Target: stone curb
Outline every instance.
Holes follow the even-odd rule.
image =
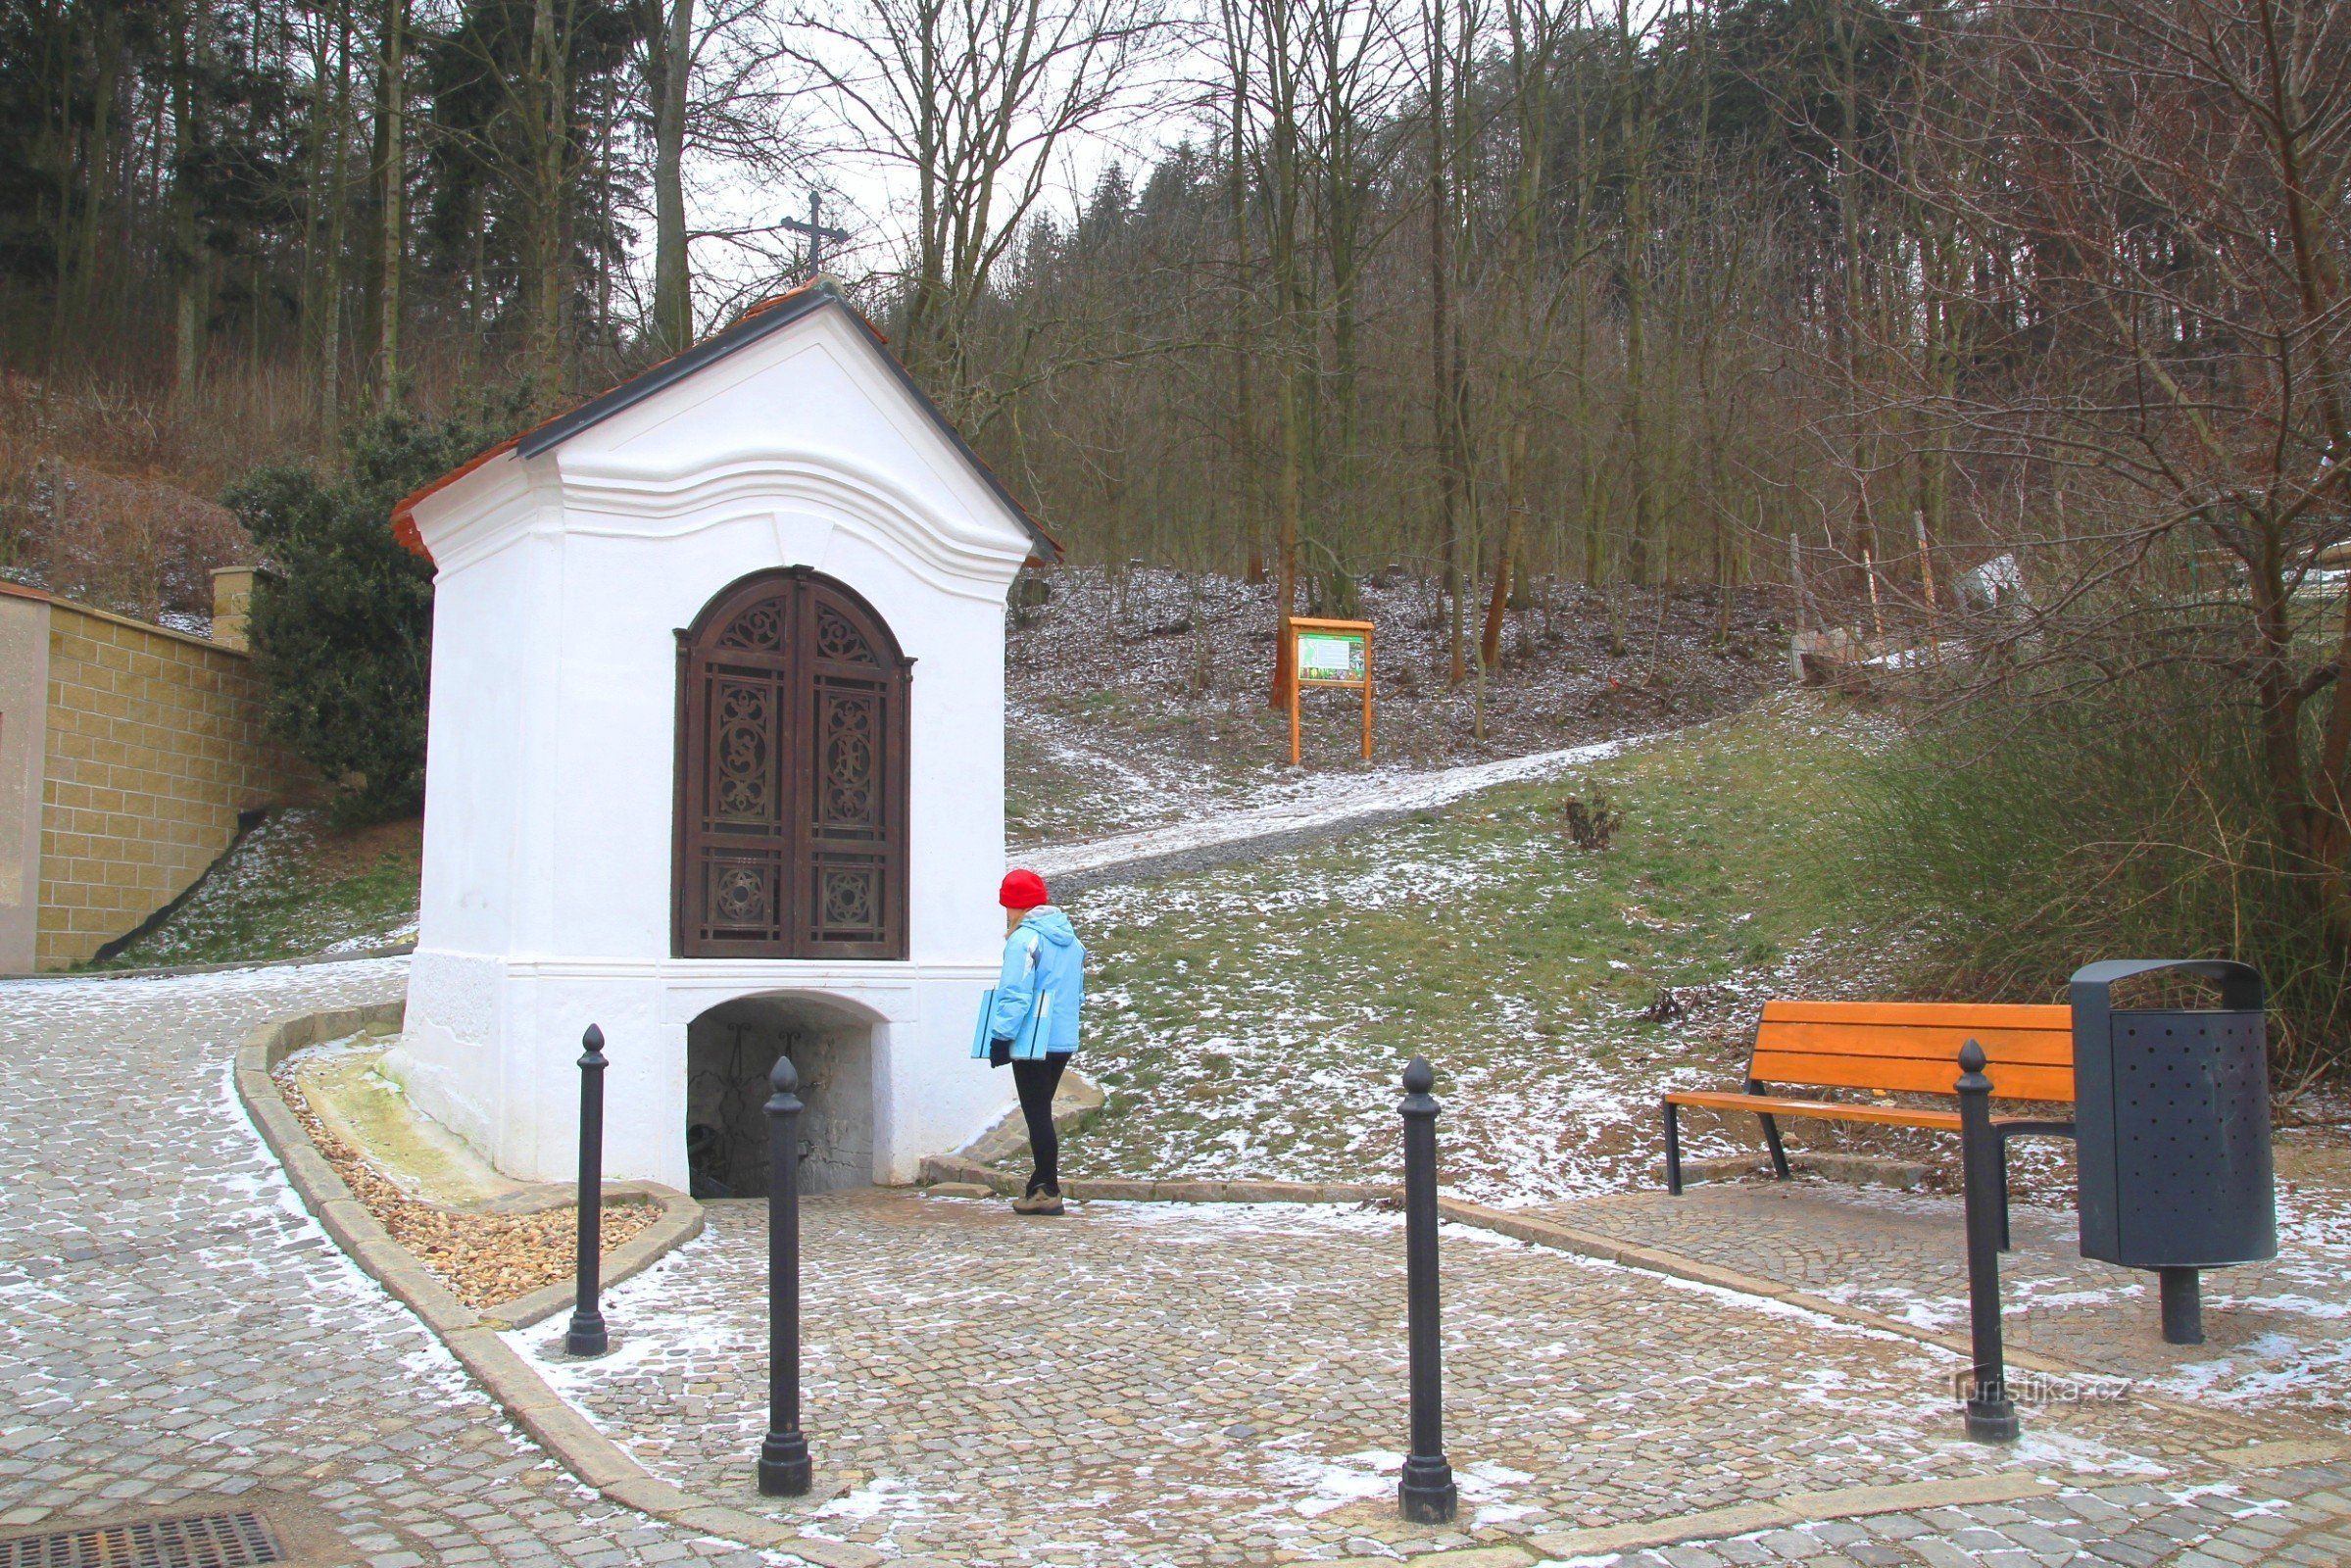
[[[1263,1180],[1070,1178],[1062,1183],[1063,1197],[1078,1200],[1231,1203],[1350,1203],[1401,1201],[1401,1187],[1368,1183],[1308,1183]],[[936,1155],[923,1158],[919,1180],[926,1186],[979,1186],[1001,1196],[1017,1197],[1025,1190],[1024,1178],[961,1155]]]
[[[1644,1522],[1543,1534],[1529,1538],[1529,1545],[1554,1558],[1576,1558],[1665,1546],[1691,1540],[1713,1540],[1850,1518],[1937,1507],[1994,1504],[2056,1493],[2060,1487],[2029,1474],[1993,1474],[1789,1494],[1776,1502],[1739,1505]]]
[[[1926,1163],[1884,1156],[1820,1151],[1791,1151],[1788,1157],[1792,1172],[1815,1175],[1846,1185],[1876,1185],[1913,1192],[1922,1186],[1933,1168]],[[1739,1155],[1683,1159],[1682,1172],[1686,1185],[1739,1180],[1770,1170],[1767,1157],[1759,1152]]]
[[[1107,1104],[1105,1091],[1074,1066],[1067,1069],[1055,1098],[1055,1127],[1063,1137],[1073,1134]],[[1028,1146],[1022,1111],[1017,1104],[1006,1107],[994,1124],[958,1152],[964,1156],[984,1164],[1015,1156]]]
[[[878,1568],[882,1554],[855,1544],[802,1536],[789,1525],[702,1497],[656,1478],[556,1393],[535,1369],[499,1337],[500,1331],[550,1316],[571,1300],[571,1287],[562,1284],[481,1313],[465,1306],[387,1233],[317,1151],[269,1078],[269,1070],[295,1050],[374,1026],[400,1026],[404,1002],[280,1017],[249,1034],[235,1060],[237,1096],[308,1208],[355,1262],[422,1319],[504,1412],[570,1475],[621,1505],[691,1531],[758,1548],[775,1548],[827,1568]],[[627,1277],[702,1230],[702,1208],[688,1197],[646,1185],[666,1210],[661,1219],[615,1252],[605,1271],[608,1282]],[[552,1293],[552,1306],[536,1310]]]
[[[701,1234],[705,1222],[700,1204],[685,1195],[648,1183],[614,1184],[605,1192],[606,1204],[618,1201],[654,1203],[663,1211],[659,1219],[605,1256],[600,1270],[602,1282],[607,1288],[636,1275],[675,1248]],[[520,1329],[548,1319],[575,1304],[576,1288],[571,1282],[558,1282],[512,1300],[496,1303],[481,1310],[483,1324],[497,1330]]]

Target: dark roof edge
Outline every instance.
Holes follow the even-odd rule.
[[[517,455],[527,460],[664,390],[713,363],[805,317],[831,296],[821,285],[787,296],[775,305],[746,317],[730,326],[569,411],[524,433],[516,442]]]
[[[654,396],[702,369],[830,304],[858,315],[829,279],[820,279],[612,389],[523,434],[514,447],[519,458],[535,458],[567,439]],[[857,316],[857,334],[868,342],[905,390],[996,497],[1022,523],[1047,562],[1059,560],[1061,547],[1036,521],[915,381],[900,361],[877,341],[869,325]]]
[[[980,459],[954,423],[918,384],[898,358],[877,342],[873,343],[876,354],[937,428],[1003,504],[1022,522],[1046,564],[1058,563],[1063,552],[1057,541],[1046,532],[987,463]]]

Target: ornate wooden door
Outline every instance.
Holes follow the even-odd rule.
[[[680,637],[679,748],[676,771],[673,951],[679,956],[902,958],[906,955],[906,759],[909,668],[886,624],[852,589],[805,569],[760,573],[721,592]]]

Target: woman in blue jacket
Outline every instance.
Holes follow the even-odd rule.
[[[1044,880],[1032,871],[1017,868],[1004,877],[999,900],[1007,912],[1007,933],[990,1031],[992,1065],[1010,1065],[1032,1150],[1034,1169],[1023,1196],[1011,1205],[1019,1213],[1056,1215],[1064,1212],[1057,1180],[1057,1140],[1052,1102],[1067,1062],[1078,1048],[1085,952],[1065,914],[1050,904]],[[1015,1041],[1043,1044],[1043,1054],[1026,1060],[1014,1056]]]

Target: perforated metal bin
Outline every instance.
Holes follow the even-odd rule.
[[[2071,983],[2077,1098],[2081,1253],[2139,1269],[2189,1270],[2270,1259],[2277,1250],[2263,981],[2252,967],[2228,960],[2110,960],[2085,966]],[[2218,982],[2225,1005],[2211,1009],[2117,1009],[2111,1005],[2110,987],[2127,976],[2177,969]]]

